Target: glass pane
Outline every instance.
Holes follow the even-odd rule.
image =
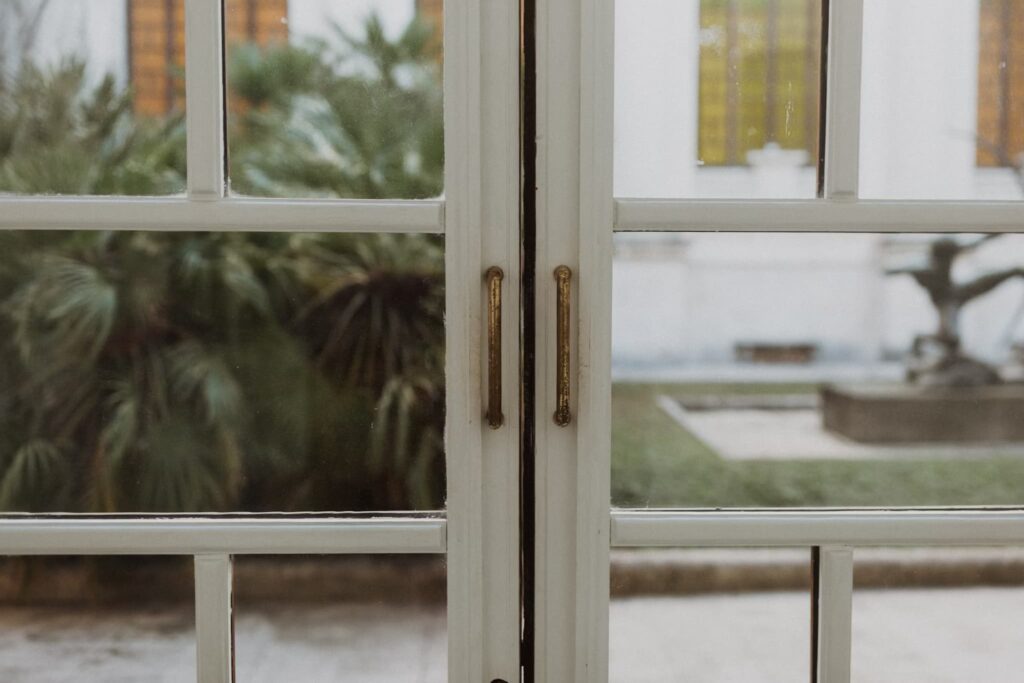
[[[342,681],[357,683],[444,683],[447,679],[447,644],[445,594],[445,569],[442,557],[406,556],[242,557],[235,559],[235,625],[237,679],[262,683],[297,680],[312,683]]]
[[[858,549],[855,553],[855,589],[853,597],[852,680],[858,683],[901,683],[905,681],[928,681],[932,683],[961,683],[965,681],[1013,681],[1020,677],[1024,633],[1020,627],[1020,615],[1024,607],[1024,551],[1017,548],[918,548],[914,549]]]
[[[21,683],[62,683],[68,681],[144,681],[156,683],[185,683],[195,680],[195,642],[192,557],[19,557],[0,560],[0,680]]]
[[[444,504],[444,252],[442,238],[424,235],[102,232],[0,232],[0,510],[14,511],[123,512],[267,511],[437,509]]]
[[[260,0],[256,2],[228,1],[226,6],[229,166],[232,190],[238,194],[280,197],[361,198],[427,198],[441,195],[443,184],[443,123],[441,73],[442,39],[442,0],[361,0],[357,2],[331,2],[323,0]]]
[[[610,683],[665,683],[669,681],[698,681],[709,683],[766,683],[807,680],[810,672],[810,554],[808,549],[677,549],[616,551],[612,553],[612,594],[610,617]]]
[[[948,199],[1024,199],[1024,3],[1019,0],[865,0],[864,13],[860,195],[872,198]]]
[[[5,0],[0,3],[0,194],[129,195],[167,195],[185,191],[184,57],[182,4],[143,0]]]
[[[1024,298],[1024,236],[829,234],[678,234],[639,233],[617,235],[613,277],[613,503],[624,507],[996,505],[1024,503]]]
[[[616,3],[615,194],[622,197],[707,198],[795,198],[816,196],[819,123],[821,27],[821,0],[650,0]]]

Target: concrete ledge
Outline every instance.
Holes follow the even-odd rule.
[[[811,583],[810,549],[670,549],[660,550],[614,551],[611,571],[612,595],[617,597],[714,593],[734,593],[808,589]],[[1024,586],[1024,548],[862,548],[855,551],[854,584],[859,588],[1001,586]]]
[[[1024,384],[1011,384],[985,387],[957,388],[926,388],[899,384],[826,386],[821,389],[821,408],[825,429],[862,443],[1003,443],[1024,441]]]
[[[446,588],[445,566],[439,557],[380,557],[333,558],[301,557],[286,559],[278,557],[237,558],[235,570],[235,597],[239,604],[351,603],[418,604],[443,604]],[[612,552],[611,595],[617,597],[804,590],[811,586],[810,549],[666,549],[662,550],[618,550]],[[98,606],[192,601],[193,589],[190,557],[140,560],[35,559],[0,562],[0,605],[65,606]],[[864,548],[856,551],[855,584],[862,588],[996,586],[1024,586],[1024,548],[930,548],[890,549]]]

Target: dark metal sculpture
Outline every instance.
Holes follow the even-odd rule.
[[[938,313],[938,329],[934,334],[917,336],[913,344],[907,370],[908,381],[926,386],[954,387],[998,384],[1002,380],[995,368],[964,353],[961,347],[959,324],[961,310],[971,301],[989,292],[1013,277],[1024,277],[1024,268],[1007,269],[984,275],[964,283],[954,283],[952,272],[955,259],[997,235],[988,235],[971,243],[961,244],[950,238],[938,239],[930,245],[928,266],[916,269],[899,269],[887,271],[890,275],[909,274],[926,290]]]

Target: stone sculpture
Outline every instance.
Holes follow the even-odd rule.
[[[955,283],[952,272],[956,259],[997,235],[988,235],[970,243],[960,243],[950,238],[941,238],[931,243],[927,266],[915,269],[898,269],[886,271],[891,275],[909,274],[926,290],[938,314],[938,327],[935,333],[915,337],[907,369],[907,381],[923,386],[954,387],[994,385],[1002,381],[996,369],[990,365],[969,356],[962,350],[959,323],[960,313],[967,304],[1013,278],[1024,277],[1024,268],[1018,267],[986,274],[963,283]]]

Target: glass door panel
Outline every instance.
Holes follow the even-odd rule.
[[[612,502],[618,507],[844,507],[1020,505],[1024,470],[1024,432],[1014,431],[1015,382],[1019,381],[1024,330],[1018,311],[1024,294],[1024,242],[1020,235],[638,233],[617,235],[614,265],[612,349]]]
[[[244,607],[254,560],[265,587],[283,577],[309,590],[336,579],[347,584],[367,569],[338,555],[381,556],[371,568],[377,579],[392,571],[402,585],[430,584],[433,593],[406,651],[430,650],[413,668],[376,657],[381,677],[427,674],[431,681],[514,680],[519,670],[518,357],[518,198],[519,88],[519,15],[516,3],[388,1],[345,4],[307,0],[88,0],[13,0],[0,7],[0,314],[5,341],[0,352],[0,510],[20,514],[0,520],[0,552],[192,555],[195,563],[195,676],[205,682],[227,683],[261,666],[259,635],[278,623],[231,612],[235,594]],[[295,653],[337,637],[351,645],[338,665],[347,677],[409,613],[404,604],[383,610],[327,589],[306,594],[282,591],[281,602],[320,601],[312,621],[349,614],[348,627],[324,635],[286,607],[286,634],[269,641]],[[418,564],[403,558],[414,553],[434,556]]]

